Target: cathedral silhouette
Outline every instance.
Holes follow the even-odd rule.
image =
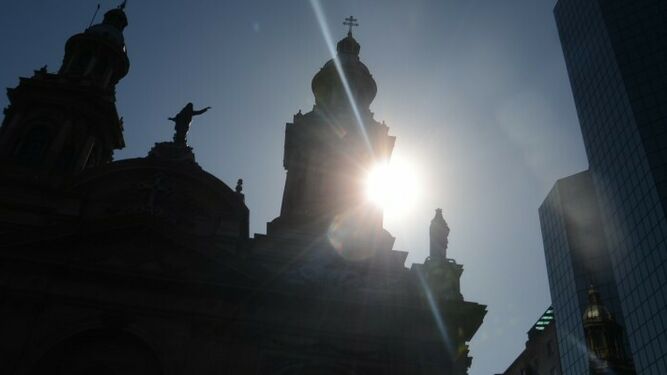
[[[390,157],[395,141],[386,125],[375,120],[369,108],[378,88],[368,68],[359,60],[360,45],[352,35],[353,18],[346,19],[351,31],[337,44],[337,59],[327,61],[311,82],[316,101],[312,111],[298,114],[286,125],[284,163],[287,173],[280,216],[268,223],[266,235],[249,236],[249,213],[239,180],[235,189],[199,167],[186,137],[192,116],[204,113],[190,103],[172,119],[176,126],[174,141],[156,143],[145,157],[113,161],[113,151],[124,147],[123,123],[115,105],[115,86],[130,69],[123,33],[128,21],[123,5],[106,13],[103,21],[68,39],[63,62],[57,74],[42,68],[7,92],[10,101],[0,131],[0,327],[0,374],[285,374],[466,374],[471,362],[467,345],[481,324],[486,311],[485,306],[463,300],[459,283],[463,267],[446,256],[449,227],[438,209],[430,227],[430,256],[422,263],[405,268],[407,252],[393,250],[394,238],[383,227],[381,210],[365,202],[358,178],[365,168]]]

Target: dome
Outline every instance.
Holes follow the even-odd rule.
[[[367,109],[375,97],[377,90],[376,83],[366,66],[359,59],[360,46],[350,32],[346,37],[337,43],[337,58],[344,73],[355,101],[360,109]],[[312,79],[312,90],[316,100],[316,106],[329,109],[349,106],[349,100],[337,69],[335,61],[331,58]]]
[[[613,320],[611,314],[602,303],[598,292],[595,287],[591,286],[588,292],[588,297],[589,303],[585,310],[583,315],[583,319],[584,323],[589,323],[605,321],[609,321]]]
[[[90,168],[76,178],[73,185],[73,190],[85,196],[85,202],[80,211],[83,219],[91,223],[97,223],[101,225],[113,221],[121,222],[125,225],[141,225],[152,226],[171,235],[182,235],[198,237],[222,236],[234,241],[247,238],[247,227],[249,211],[241,193],[235,191],[222,181],[199,167],[196,163],[174,158],[149,156],[144,158],[128,159],[113,162],[97,168]]]
[[[337,44],[337,52],[340,53],[352,54],[358,56],[360,51],[360,47],[359,43],[355,40],[350,32],[347,37],[341,40]]]

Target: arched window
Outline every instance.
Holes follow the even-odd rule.
[[[49,146],[51,142],[51,133],[47,127],[43,125],[33,127],[30,131],[29,130],[19,145],[16,154],[16,158],[20,165],[35,166],[42,162]]]

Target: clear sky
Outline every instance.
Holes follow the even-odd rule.
[[[378,94],[371,108],[377,120],[386,122],[397,139],[395,152],[417,164],[424,191],[411,211],[386,218],[386,228],[397,238],[395,249],[410,251],[407,265],[425,260],[428,250],[428,225],[436,207],[442,207],[451,229],[449,255],[465,266],[461,288],[466,299],[488,305],[488,315],[471,344],[472,375],[486,375],[503,371],[525,346],[526,332],[550,303],[537,209],[555,180],[587,168],[587,163],[552,12],[556,0],[440,0],[380,1],[320,0],[335,41],[345,36],[344,18],[352,14],[360,21],[354,35],[361,45],[361,57],[377,80]],[[278,216],[285,174],[282,166],[284,126],[298,110],[309,111],[314,103],[309,83],[314,75],[330,56],[309,0],[220,1],[216,0],[129,0],[127,11],[130,23],[125,34],[131,65],[129,74],[117,87],[118,108],[125,121],[126,148],[116,154],[116,159],[144,156],[154,143],[171,139],[174,124],[166,120],[191,100],[196,107],[213,106],[212,110],[195,120],[188,139],[201,166],[233,187],[237,178],[244,178],[246,199],[251,212],[251,232],[265,233],[265,223]],[[0,85],[10,88],[44,64],[56,71],[62,58],[66,39],[88,26],[97,2],[89,0],[52,1],[48,0],[4,1],[0,15],[0,41],[3,51],[0,61]],[[101,0],[102,12],[119,4],[115,1]],[[3,95],[0,106],[8,102]]]

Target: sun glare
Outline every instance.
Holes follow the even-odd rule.
[[[372,168],[367,176],[366,187],[366,195],[368,200],[384,210],[385,215],[393,215],[405,213],[413,207],[419,197],[420,193],[419,178],[415,166],[408,163],[400,159],[393,159],[392,162],[379,164]]]

